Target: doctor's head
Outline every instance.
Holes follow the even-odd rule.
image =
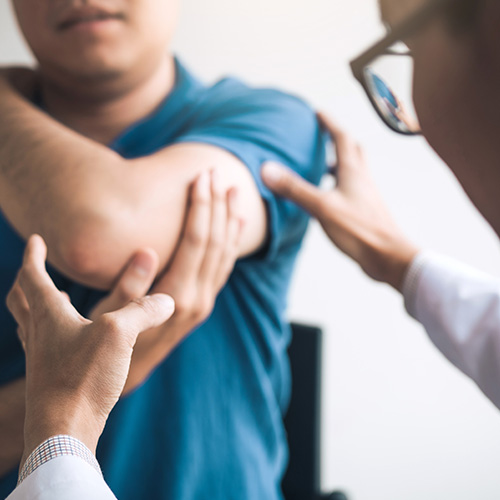
[[[500,2],[496,0],[380,0],[382,18],[391,33],[401,32],[401,39],[408,47],[414,62],[413,83],[413,100],[423,134],[431,145],[451,168],[474,203],[498,231],[500,231],[500,140]],[[406,26],[406,33],[400,30]]]

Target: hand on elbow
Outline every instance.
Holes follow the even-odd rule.
[[[165,358],[194,328],[207,319],[213,308],[218,294],[227,281],[240,251],[241,234],[244,225],[239,213],[237,191],[220,189],[213,175],[205,172],[194,184],[191,189],[189,208],[185,225],[178,246],[167,271],[158,280],[151,291],[159,293],[165,293],[175,298],[176,310],[171,320],[159,327],[143,332],[139,337],[135,346],[129,376],[124,390],[125,394],[140,385]],[[94,317],[122,306],[134,298],[142,296],[151,287],[158,270],[158,258],[152,250],[144,249],[137,253],[118,281],[112,293],[98,305],[91,316]]]

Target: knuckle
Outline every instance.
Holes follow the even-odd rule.
[[[218,188],[213,190],[212,195],[212,202],[215,204],[220,204],[224,205],[226,201],[226,191],[223,189]]]
[[[122,283],[123,284],[119,284],[113,293],[114,297],[118,303],[124,304],[136,298],[136,295],[132,289],[126,285]]]
[[[121,333],[122,327],[122,322],[120,318],[116,315],[108,314],[104,314],[98,320],[100,328],[108,335],[117,335]]]
[[[208,243],[208,248],[212,250],[218,250],[226,246],[226,238],[221,234],[212,234]]]
[[[206,245],[207,236],[205,232],[202,232],[198,230],[187,230],[185,233],[185,238],[188,243],[192,246],[199,247]]]
[[[130,301],[130,302],[134,304],[140,308],[145,314],[149,316],[154,315],[157,313],[157,302],[154,302],[150,300],[143,300],[140,298],[135,298]]]
[[[232,269],[236,262],[238,254],[238,246],[237,241],[234,241],[229,248],[227,248],[221,257],[220,262],[220,266],[224,271],[224,276],[226,273],[226,269]]]
[[[10,311],[12,308],[16,300],[14,296],[15,292],[15,288],[12,288],[8,293],[8,294],[6,298],[6,304]]]
[[[198,293],[197,295],[187,294],[176,299],[176,314],[185,318],[187,322],[196,324],[203,320],[212,309],[211,300],[210,298]]]
[[[184,316],[189,315],[192,308],[192,304],[193,302],[189,294],[181,294],[175,297],[175,301],[176,309],[175,314],[179,316]]]
[[[205,208],[210,207],[212,194],[209,192],[210,193],[205,193],[201,191],[198,189],[194,189],[192,193],[192,198],[191,196],[192,203],[197,205],[197,206],[201,208]]]
[[[29,264],[24,264],[19,271],[18,277],[19,283],[21,287],[29,282],[31,275],[29,267]]]
[[[214,306],[214,299],[211,293],[205,292],[200,298],[197,303],[195,310],[195,316],[198,321],[205,319],[211,312]]]

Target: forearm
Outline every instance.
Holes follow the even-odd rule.
[[[196,144],[186,144],[170,147],[150,157],[133,160],[125,160],[109,149],[66,128],[32,106],[0,79],[0,112],[4,118],[0,124],[0,208],[19,233],[25,237],[33,233],[41,233],[48,245],[50,262],[70,277],[93,287],[109,288],[134,252],[143,247],[151,247],[158,253],[162,270],[168,262],[175,248],[182,229],[189,186],[202,170],[217,167],[225,184],[240,187],[243,213],[253,213],[242,236],[242,254],[251,253],[263,243],[266,229],[264,207],[253,181],[243,165],[231,155],[217,148]]]
[[[105,196],[105,189],[115,181],[116,171],[122,160],[112,151],[77,134],[59,124],[34,107],[9,87],[5,80],[0,79],[0,112],[3,118],[0,122],[0,209],[20,234],[25,238],[34,233],[40,233],[49,244],[51,262],[64,272],[74,276],[75,272],[74,260],[78,258],[71,244],[77,234],[81,233],[82,227],[90,222],[96,227],[105,223],[101,214],[107,213],[103,206],[106,201],[113,203],[112,195]]]
[[[23,378],[9,384],[0,388],[0,441],[2,444],[0,447],[0,477],[9,472],[18,465],[23,454],[24,442],[25,393],[25,379]]]

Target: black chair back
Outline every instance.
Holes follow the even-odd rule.
[[[283,481],[283,492],[286,500],[311,500],[318,497],[320,490],[320,430],[321,402],[321,368],[322,330],[316,327],[297,324],[292,324],[292,330],[293,336],[289,351],[292,375],[292,395],[289,409],[285,418],[285,427],[287,432],[290,455],[288,469]]]

